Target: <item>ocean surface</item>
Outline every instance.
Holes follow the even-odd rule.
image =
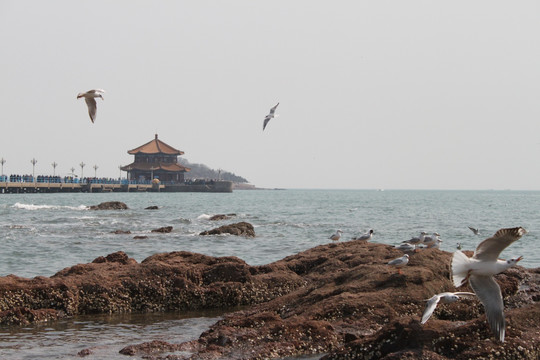
[[[267,264],[318,245],[332,242],[327,238],[339,228],[343,231],[342,242],[374,229],[372,242],[394,244],[418,235],[422,231],[440,233],[442,241],[441,250],[454,251],[459,242],[464,249],[473,250],[479,242],[504,227],[524,226],[530,233],[506,249],[500,256],[506,258],[523,255],[520,265],[527,267],[540,267],[540,191],[469,191],[341,190],[252,190],[229,193],[196,193],[0,194],[0,276],[11,274],[24,277],[50,276],[64,268],[121,250],[140,262],[152,254],[179,250],[196,252],[214,256],[236,256],[253,265]],[[42,358],[77,358],[77,352],[87,347],[95,352],[86,359],[109,358],[127,358],[117,353],[124,346],[157,339],[175,343],[193,339],[219,318],[220,314],[208,312],[185,314],[140,314],[73,318],[54,323],[19,327],[0,327],[0,358],[27,359]],[[237,221],[247,221],[253,225],[257,236],[253,239],[231,236],[198,236],[201,231]],[[91,211],[86,208],[106,201],[122,201],[128,205],[129,211]],[[237,214],[232,219],[214,222],[208,219],[213,214]],[[168,234],[150,233],[154,229],[173,225],[173,231]],[[474,235],[468,226],[480,228],[480,235]],[[131,234],[112,234],[116,230],[130,230]],[[148,239],[134,240],[135,235],[147,235]],[[144,210],[153,205],[159,206],[159,210]]]

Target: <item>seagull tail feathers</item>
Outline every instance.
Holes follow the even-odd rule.
[[[461,286],[467,278],[470,266],[471,261],[472,260],[459,250],[455,251],[453,256],[451,265],[452,273],[452,279],[455,287]]]

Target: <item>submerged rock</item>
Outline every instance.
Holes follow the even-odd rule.
[[[232,214],[234,213],[230,214],[217,214],[210,217],[209,220],[212,221],[227,220],[231,218],[236,216],[236,214]]]
[[[230,234],[240,236],[251,237],[255,237],[255,233],[253,225],[246,222],[241,222],[222,226],[208,231],[204,231],[199,234],[202,235],[215,235]]]
[[[128,209],[127,205],[125,203],[117,201],[111,201],[109,202],[104,202],[97,205],[93,205],[88,208],[91,210],[124,210]]]
[[[160,208],[157,206],[149,206],[144,209],[146,210],[157,210]]]

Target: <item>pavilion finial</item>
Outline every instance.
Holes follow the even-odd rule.
[[[158,134],[156,132],[155,137],[156,141],[158,138]]]

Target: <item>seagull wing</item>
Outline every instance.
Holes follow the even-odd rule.
[[[469,292],[455,292],[454,294],[460,297],[468,298],[472,298],[476,297],[476,294]]]
[[[489,325],[492,331],[498,338],[502,342],[504,342],[505,332],[504,306],[500,288],[493,278],[492,276],[487,276],[471,275],[469,278],[469,284],[483,304]]]
[[[476,259],[488,261],[496,261],[503,250],[511,244],[522,237],[526,232],[525,228],[519,227],[514,228],[500,229],[491,237],[481,242],[477,247],[473,256]]]
[[[468,228],[475,234],[478,234],[479,232],[479,230],[475,228],[469,226]]]
[[[88,93],[105,93],[106,91],[102,89],[95,89],[88,91]]]
[[[440,300],[440,296],[438,295],[434,295],[434,296],[427,300],[427,304],[422,317],[421,324],[425,324],[431,316]]]
[[[97,109],[95,98],[85,97],[85,101],[88,107],[89,116],[90,116],[92,123],[94,123],[96,117],[96,113]]]
[[[264,130],[271,118],[272,117],[267,116],[264,120],[263,127],[263,132]]]
[[[272,116],[275,112],[275,111],[279,104],[279,101],[275,106],[270,109],[270,113]]]

